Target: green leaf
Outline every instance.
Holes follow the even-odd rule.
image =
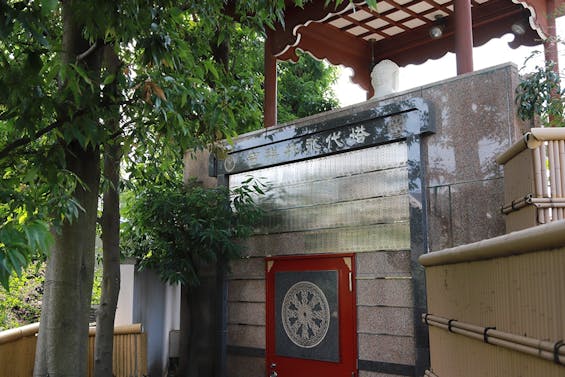
[[[6,264],[4,262],[3,257],[0,249],[0,283],[6,291],[9,291],[9,279],[11,274],[11,270],[7,268]]]
[[[16,249],[12,249],[7,251],[7,258],[12,267],[13,271],[19,276],[20,276],[22,269],[27,266],[27,261],[23,254],[22,254]]]
[[[85,70],[77,64],[71,64],[71,68],[72,66],[73,68],[88,85],[92,86],[92,81]]]
[[[368,6],[371,10],[373,10],[377,11],[378,9],[377,4],[377,0],[367,0],[366,2]]]
[[[41,0],[41,10],[44,16],[51,12],[57,9],[59,1],[57,0]]]
[[[44,221],[35,220],[30,222],[24,226],[24,231],[26,235],[29,247],[33,250],[38,250],[45,254],[48,252],[49,248],[53,242],[52,236],[49,230],[49,226]]]
[[[212,74],[215,80],[219,80],[219,74],[214,65],[211,61],[205,61],[204,63],[207,70],[209,72]]]
[[[104,78],[103,84],[105,85],[109,85],[110,84],[115,80],[116,76],[115,74],[110,74]]]

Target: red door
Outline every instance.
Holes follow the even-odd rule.
[[[267,376],[274,377],[352,377],[357,376],[356,361],[357,357],[354,255],[349,254],[293,257],[279,257],[267,258],[266,267],[267,285],[266,290],[267,298],[266,329],[267,333],[266,356]]]

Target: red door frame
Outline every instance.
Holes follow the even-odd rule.
[[[266,376],[271,376],[271,364],[276,363],[275,371],[279,377],[307,377],[316,376],[339,377],[352,377],[357,376],[357,318],[356,305],[355,254],[324,254],[320,255],[294,256],[267,257],[265,274],[266,278]],[[304,271],[333,270],[337,269],[338,273],[339,334],[340,363],[300,359],[275,355],[275,302],[274,297],[275,271]],[[349,295],[349,300],[344,301]]]

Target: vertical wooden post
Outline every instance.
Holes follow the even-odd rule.
[[[546,7],[547,13],[545,16],[547,20],[548,29],[547,27],[548,36],[544,42],[544,55],[546,64],[551,62],[553,70],[556,74],[559,74],[558,53],[558,48],[556,32],[556,13],[555,0],[546,0]],[[559,90],[554,90],[551,94],[552,98],[555,98],[559,96]],[[550,115],[550,125],[554,125],[554,117]],[[552,144],[550,144],[549,149],[552,150]]]
[[[473,41],[472,20],[471,5],[470,0],[454,0],[455,30],[455,44],[457,68],[457,74],[459,75],[473,71]]]
[[[264,127],[266,128],[276,125],[277,121],[277,82],[276,61],[276,57],[272,55],[271,42],[272,44],[272,31],[268,30],[264,48]]]
[[[544,42],[544,51],[545,59],[546,63],[553,62],[554,64],[553,68],[555,72],[559,73],[558,58],[558,49],[556,33],[556,9],[554,0],[547,0],[547,15],[546,15],[548,26],[547,32],[549,33],[548,38]]]

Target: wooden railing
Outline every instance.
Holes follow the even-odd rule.
[[[0,377],[32,377],[39,322],[22,327],[0,332]],[[132,324],[134,325],[116,326],[114,332],[113,367],[113,374],[117,377],[142,377],[147,375],[147,338],[140,324]],[[92,375],[95,332],[95,328],[90,328],[89,333],[89,377]]]
[[[565,128],[532,128],[523,138],[497,159],[498,164],[504,165],[505,181],[505,202],[501,210],[503,214],[507,215],[507,232],[565,219]]]

